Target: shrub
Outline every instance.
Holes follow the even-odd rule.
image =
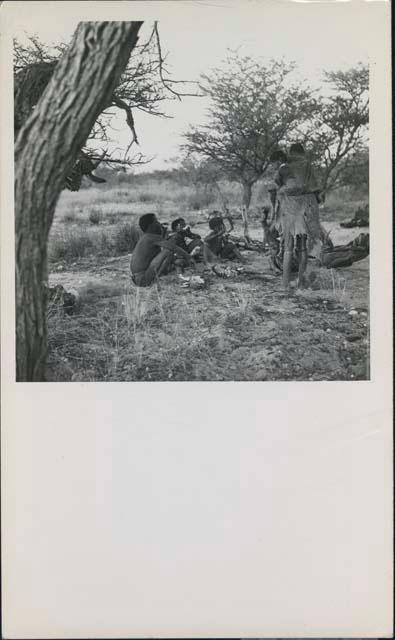
[[[141,234],[139,230],[136,226],[129,223],[125,223],[118,226],[115,231],[113,239],[114,243],[114,249],[117,254],[128,253],[132,252]]]
[[[75,212],[69,212],[65,214],[63,218],[63,221],[66,225],[66,223],[72,223],[76,222],[77,218]]]
[[[98,225],[101,223],[102,219],[102,215],[100,211],[96,210],[92,210],[89,214],[89,222],[93,225]]]
[[[62,238],[56,238],[51,241],[49,245],[49,257],[50,261],[55,262],[60,260],[69,261],[84,257],[94,252],[95,242],[91,235],[85,231],[81,231],[77,233],[73,232],[68,233]]]
[[[103,230],[98,238],[98,249],[101,255],[108,256],[113,255],[114,251],[114,246],[110,235]]]
[[[106,220],[109,225],[113,225],[117,223],[119,215],[118,217],[118,215],[114,213],[111,213],[106,216]]]
[[[187,200],[187,204],[190,209],[197,211],[208,207],[213,204],[216,200],[213,193],[209,191],[201,192],[203,191],[198,191],[195,193],[190,195]]]
[[[155,200],[155,196],[154,198],[153,194],[146,192],[142,191],[144,192],[139,193],[138,198],[140,202],[145,203],[154,202]]]

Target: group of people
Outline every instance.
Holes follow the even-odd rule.
[[[306,155],[302,144],[296,143],[290,146],[288,157],[282,150],[273,155],[271,160],[275,167],[275,177],[270,193],[272,208],[272,217],[269,228],[280,237],[283,249],[282,269],[283,273],[283,288],[288,291],[290,284],[292,263],[296,256],[298,267],[297,287],[305,286],[305,274],[308,255],[316,255],[320,251],[323,232],[319,219],[320,191],[312,165]],[[229,238],[229,233],[234,228],[227,229],[222,214],[215,212],[208,222],[210,230],[209,234],[203,239],[197,234],[192,232],[183,218],[177,218],[172,223],[169,231],[160,223],[155,214],[151,213],[140,216],[139,225],[143,233],[132,254],[131,269],[133,282],[138,286],[149,286],[160,276],[175,270],[181,270],[186,266],[201,260],[206,264],[221,259],[233,259],[245,261],[238,248]]]
[[[145,214],[139,218],[139,226],[143,233],[132,254],[131,263],[132,280],[136,286],[144,287],[149,286],[159,277],[174,271],[181,272],[188,266],[200,261],[207,265],[220,259],[237,259],[244,262],[244,259],[237,247],[229,238],[230,230],[226,228],[225,222],[220,212],[214,212],[209,221],[210,232],[203,240],[200,235],[192,232],[183,218],[178,218],[172,221],[170,230],[157,219],[156,215],[152,213]]]

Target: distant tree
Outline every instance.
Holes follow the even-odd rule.
[[[219,167],[214,161],[210,160],[190,154],[179,159],[179,158],[174,159],[177,163],[177,167],[174,171],[178,179],[185,184],[193,185],[197,195],[199,190],[203,189],[206,197],[206,201],[210,199],[209,196],[213,191],[216,191],[221,201],[221,205],[224,210],[227,208],[228,203],[220,187],[220,180],[225,176]]]
[[[303,84],[292,80],[292,74],[296,65],[274,60],[264,63],[232,52],[228,56],[223,66],[202,77],[201,90],[210,100],[206,125],[191,127],[185,134],[186,143],[182,146],[186,151],[215,164],[228,178],[241,184],[243,191],[243,205],[244,233],[246,240],[250,241],[248,222],[248,211],[251,201],[253,185],[266,173],[272,153],[283,142],[305,121],[311,117],[316,106],[316,102],[311,90]]]
[[[317,103],[317,108],[305,131],[305,139],[319,167],[322,188],[323,194],[343,185],[346,178],[352,170],[356,171],[358,166],[362,169],[361,161],[364,156],[366,161],[363,166],[364,176],[368,180],[366,157],[367,132],[369,120],[369,69],[364,65],[360,64],[345,71],[324,72],[324,81],[330,92],[326,97],[322,96]]]
[[[367,195],[369,191],[369,150],[367,147],[363,147],[351,155],[347,162],[347,165],[341,173],[341,182],[338,186],[347,186],[363,195]]]

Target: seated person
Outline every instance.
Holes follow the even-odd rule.
[[[204,240],[205,261],[213,260],[213,258],[230,259],[230,260],[235,259],[244,262],[244,259],[240,252],[234,243],[229,240],[229,233],[226,228],[222,216],[218,215],[209,219],[209,225],[211,232]]]
[[[163,227],[157,219],[155,214],[150,213],[140,217],[139,221],[139,225],[143,233],[133,252],[130,265],[133,283],[141,287],[149,286],[160,276],[167,273],[173,269],[176,261],[175,257],[180,257],[190,263],[194,264],[194,261],[190,254],[177,246],[175,238],[169,239],[163,239]]]
[[[201,238],[201,236],[192,232],[189,227],[186,226],[186,221],[182,218],[178,218],[173,220],[171,224],[171,235],[168,237],[175,237],[177,246],[178,246],[190,254],[194,251],[193,255],[199,253],[196,248],[202,249],[203,244]],[[191,240],[191,242],[187,243],[186,240],[187,238]]]

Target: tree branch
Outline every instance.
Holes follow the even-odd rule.
[[[124,110],[126,113],[126,122],[132,133],[132,143],[139,144],[135,128],[134,120],[131,108],[121,99],[114,94],[112,99],[112,103],[119,108]]]

